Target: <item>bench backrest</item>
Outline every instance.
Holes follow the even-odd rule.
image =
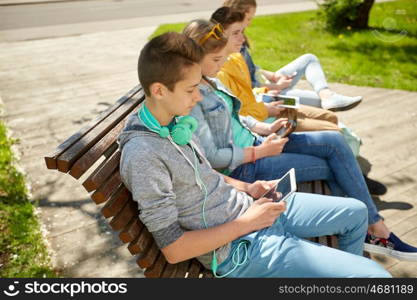
[[[152,236],[138,218],[138,207],[136,202],[132,200],[131,194],[123,184],[120,177],[119,170],[120,152],[117,145],[117,137],[125,125],[125,121],[130,114],[137,112],[139,105],[145,98],[142,88],[138,86],[131,90],[89,124],[67,139],[49,155],[45,156],[45,162],[48,169],[55,169],[61,172],[69,174],[76,179],[84,178],[82,184],[86,191],[90,193],[93,201],[97,204],[105,203],[100,212],[107,218],[112,229],[119,232],[119,238],[127,247],[131,254],[137,256],[137,265],[144,270],[145,277],[184,277],[191,278],[212,277],[211,272],[205,269],[198,260],[193,259],[177,264],[169,264],[157,246]],[[330,194],[324,182],[317,181],[299,185],[298,191],[326,194]],[[320,243],[337,247],[337,240],[332,236],[311,239]]]

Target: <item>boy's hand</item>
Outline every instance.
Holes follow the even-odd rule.
[[[253,197],[251,198],[257,199],[259,198],[272,188],[277,181],[276,180],[272,181],[264,181],[258,180],[253,183],[249,184],[246,193],[251,196]]]
[[[247,209],[245,213],[240,216],[239,219],[244,224],[249,227],[251,231],[261,230],[262,229],[271,226],[280,215],[280,214],[286,210],[286,205],[285,201],[277,202],[273,202],[272,199],[265,198],[261,198],[258,200],[254,201],[252,205]]]

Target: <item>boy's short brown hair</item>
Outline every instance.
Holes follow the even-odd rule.
[[[245,13],[249,12],[249,9],[252,7],[256,8],[257,6],[256,0],[226,0],[225,2],[224,0],[223,6],[230,7],[234,10]]]
[[[174,32],[168,32],[151,39],[144,47],[141,51],[138,61],[138,74],[140,83],[146,95],[150,96],[150,86],[157,81],[165,85],[170,91],[174,91],[175,84],[183,79],[187,68],[194,64],[198,64],[202,59],[204,55],[203,49],[195,42],[183,34]]]
[[[242,12],[235,10],[230,7],[226,7],[225,6],[218,8],[211,16],[211,21],[219,23],[226,29],[232,24],[238,22],[243,22],[245,18],[245,16],[244,12]]]
[[[206,54],[216,52],[222,49],[226,46],[227,42],[227,38],[222,31],[223,31],[222,27],[220,33],[217,29],[215,35],[207,37],[213,29],[216,26],[217,22],[214,23],[210,21],[202,19],[198,19],[190,22],[183,30],[183,34],[189,37],[199,44],[203,49]],[[201,41],[205,41],[202,44]]]

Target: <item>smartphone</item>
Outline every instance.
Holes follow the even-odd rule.
[[[297,74],[297,72],[294,72],[290,75],[289,76],[290,78],[294,78]]]
[[[288,121],[285,126],[281,127],[276,133],[279,137],[283,138],[287,137],[295,130],[297,125],[297,121],[295,120],[288,120]]]
[[[279,179],[278,183],[263,195],[262,197],[270,198],[274,200],[273,201],[277,202],[284,201],[289,197],[296,191],[297,187],[296,188],[295,170],[296,169],[292,168],[280,179]]]
[[[268,103],[272,102],[279,101],[278,98],[278,96],[275,96],[267,94],[262,94],[262,101],[266,103]]]
[[[293,108],[299,108],[299,97],[293,96],[289,96],[279,95],[277,100],[275,101],[283,101],[283,104],[279,105],[280,107]]]
[[[299,97],[293,96],[285,96],[281,95],[275,96],[267,94],[262,94],[262,100],[263,102],[268,103],[278,101],[283,101],[283,104],[279,105],[280,107],[293,108],[298,108],[299,106]]]

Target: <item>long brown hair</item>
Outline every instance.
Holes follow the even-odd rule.
[[[216,22],[220,23],[226,30],[231,24],[238,22],[243,22],[245,18],[245,12],[236,10],[231,7],[224,6],[219,8],[211,15],[211,21]],[[244,33],[243,35],[244,35],[245,42],[248,47],[250,47],[249,42],[247,37]]]
[[[235,10],[245,13],[249,12],[249,9],[252,7],[256,8],[257,6],[256,0],[226,0],[225,2],[224,0],[223,6],[229,7]]]
[[[246,15],[242,12],[240,12],[229,7],[224,6],[219,8],[211,15],[211,21],[219,23],[226,29],[232,24],[238,22],[243,22]]]

